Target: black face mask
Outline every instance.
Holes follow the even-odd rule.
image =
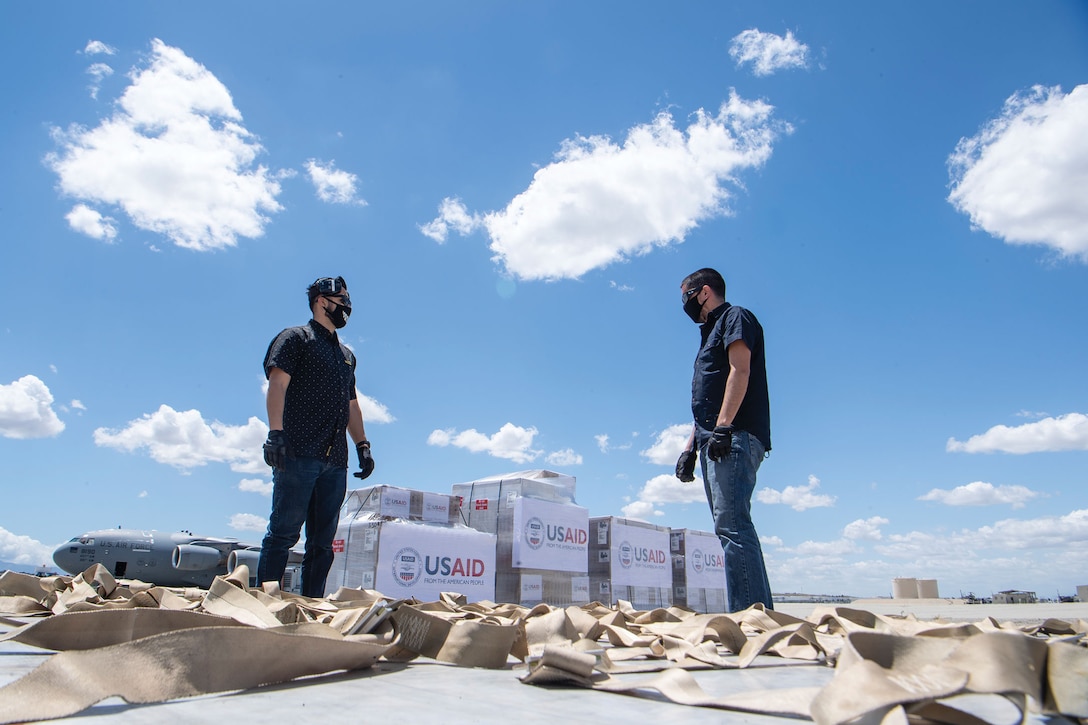
[[[684,312],[697,324],[701,324],[700,316],[703,304],[697,301],[699,294],[698,292],[689,297],[683,306]]]
[[[351,306],[339,304],[334,302],[335,308],[331,311],[326,309],[325,312],[336,329],[341,329],[346,325],[351,312]]]

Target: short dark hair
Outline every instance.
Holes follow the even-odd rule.
[[[721,274],[714,269],[710,268],[702,268],[687,276],[682,282],[682,286],[685,290],[700,289],[705,285],[710,287],[713,292],[724,299],[726,291],[726,284]]]
[[[342,276],[336,277],[324,277],[316,279],[307,289],[307,294],[310,308],[319,296],[326,295],[335,295],[347,288],[346,282]]]

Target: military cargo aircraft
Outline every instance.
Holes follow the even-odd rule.
[[[119,579],[134,579],[163,586],[184,586],[208,587],[216,576],[232,572],[237,565],[246,564],[253,578],[256,573],[261,546],[242,542],[234,539],[196,536],[186,531],[172,533],[126,529],[107,529],[88,532],[61,545],[52,553],[56,565],[74,576],[96,563],[103,566]],[[291,551],[288,567],[302,563],[302,553]]]

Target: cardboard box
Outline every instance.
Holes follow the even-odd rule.
[[[590,578],[590,597],[610,606],[621,599],[631,602],[636,609],[651,609],[670,606],[672,602],[672,558],[670,554],[669,528],[635,520],[609,516],[590,518],[589,574]]]
[[[341,519],[367,513],[380,517],[452,525],[460,522],[459,502],[456,496],[395,487],[387,485],[378,485],[349,492],[341,509]]]
[[[672,529],[670,535],[670,551],[673,563],[673,601],[700,613],[727,612],[726,585],[723,548],[718,537],[712,533],[687,529]]]
[[[496,534],[496,601],[531,606],[543,602],[556,606],[588,603],[591,599],[588,578],[588,510],[573,504],[575,478],[548,471],[530,471],[510,474],[453,486],[454,494],[461,497],[463,521],[478,530]]]
[[[384,520],[366,512],[359,516],[341,519],[334,542],[335,558],[327,580],[326,595],[341,587],[373,589],[392,599],[414,598],[426,602],[438,600],[443,591],[463,594],[471,602],[495,599],[495,535],[458,525],[454,526],[399,520]]]

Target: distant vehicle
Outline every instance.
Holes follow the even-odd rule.
[[[226,575],[242,564],[248,565],[253,585],[261,547],[234,539],[196,536],[186,531],[172,533],[124,529],[106,529],[88,532],[58,547],[53,554],[53,561],[65,572],[76,575],[96,563],[104,566],[117,579],[133,579],[163,586],[185,586],[208,587],[216,576]],[[302,553],[291,551],[289,557],[289,565],[302,563]]]

